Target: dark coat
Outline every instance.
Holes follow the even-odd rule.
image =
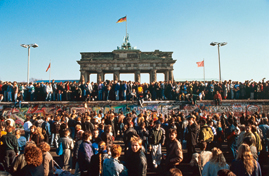
[[[135,153],[130,149],[127,154],[126,162],[126,166],[128,170],[128,176],[146,176],[147,174],[147,161],[146,157],[144,153],[141,149],[137,152]]]
[[[113,140],[112,136],[108,133],[105,132],[101,134],[101,139],[106,143],[107,147],[111,149],[113,144]]]
[[[34,141],[36,145],[38,145],[44,140],[42,140],[40,135],[35,133],[33,135],[32,133],[30,137],[31,141]]]
[[[166,166],[173,165],[173,166],[175,165],[179,165],[181,161],[182,163],[183,157],[182,146],[180,142],[176,139],[174,141],[170,141],[170,139],[167,145],[167,154],[166,159],[165,163],[166,161]]]
[[[78,159],[79,167],[81,171],[88,171],[89,173],[89,169],[91,168],[91,158],[93,155],[92,146],[91,142],[85,141],[83,141],[80,146],[78,152]]]
[[[85,122],[84,125],[84,131],[88,131],[93,132],[94,127],[92,123],[90,122]]]
[[[125,145],[128,145],[130,141],[131,137],[136,136],[138,136],[137,132],[133,127],[129,127],[125,133],[124,136],[124,141]]]
[[[148,132],[147,128],[145,132],[142,128],[139,128],[139,130],[137,132],[139,136],[143,141],[143,142],[148,141],[149,131]]]
[[[188,132],[186,136],[187,141],[187,145],[190,145],[195,146],[197,143],[197,141],[198,127],[196,123],[194,123],[190,126],[189,124],[187,127]]]
[[[257,163],[257,169],[256,166],[252,174],[250,175],[249,175],[246,173],[246,169],[244,167],[243,161],[241,160],[234,160],[236,161],[232,162],[230,169],[235,175],[239,176],[262,176],[261,170],[260,166],[258,162],[254,160],[253,161]]]
[[[17,174],[20,176],[44,176],[44,168],[42,164],[41,165],[36,167],[33,165],[27,165]]]

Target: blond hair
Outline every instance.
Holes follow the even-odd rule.
[[[213,163],[215,163],[222,167],[223,167],[227,164],[226,161],[226,160],[222,152],[219,148],[214,147],[212,150],[212,158],[209,160]]]
[[[238,160],[242,160],[243,163],[247,173],[250,175],[252,174],[255,169],[255,166],[257,169],[257,163],[254,159],[250,149],[249,145],[245,144],[241,144],[238,150],[238,154],[236,159]]]
[[[140,137],[132,136],[134,137],[131,137],[130,141],[131,143],[136,142],[141,146],[142,146],[142,139],[141,141]]]
[[[41,127],[37,127],[36,130],[37,134],[39,134],[42,140],[44,139],[44,135],[42,133],[42,128]]]

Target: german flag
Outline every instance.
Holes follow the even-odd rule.
[[[127,21],[127,17],[126,16],[121,18],[115,23],[119,23]]]

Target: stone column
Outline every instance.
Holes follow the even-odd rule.
[[[139,70],[135,72],[135,82],[139,82],[139,84],[141,80],[140,71],[141,70]]]
[[[85,80],[84,75],[84,71],[80,71],[81,75],[80,73],[80,81],[83,82],[81,81]]]
[[[89,83],[90,81],[90,74],[91,73],[87,72],[87,76]]]
[[[115,71],[113,74],[114,78],[114,81],[119,81],[120,77],[118,76],[120,76],[119,71]]]
[[[81,71],[81,82],[84,81],[85,81],[85,83],[88,81],[89,77],[89,75],[87,71]]]
[[[169,73],[169,80],[173,82],[174,80],[173,70],[170,70]]]
[[[103,81],[104,81],[104,73],[102,71],[98,71],[97,74],[97,82],[99,83]]]
[[[151,79],[150,82],[156,82],[157,80],[157,71],[158,70],[155,69],[151,70],[150,76],[151,74],[150,79]]]
[[[169,79],[169,71],[165,71],[164,75],[165,73],[165,81],[167,81],[168,83]]]

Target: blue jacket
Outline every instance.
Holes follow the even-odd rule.
[[[116,85],[115,83],[115,89],[113,90],[118,91],[120,88],[120,86],[118,82]]]
[[[83,141],[79,147],[78,154],[78,161],[79,167],[81,171],[86,171],[90,169],[91,167],[91,157],[93,156],[92,143],[88,141]]]
[[[13,87],[9,85],[7,88],[7,92],[13,92]]]
[[[122,164],[120,164],[118,160],[113,158],[113,157],[109,158],[108,160],[108,158],[104,160],[103,167],[103,176],[126,176],[128,175],[126,167]]]
[[[122,84],[121,86],[121,90],[124,90],[122,91],[127,90],[127,84]]]
[[[43,122],[42,127],[44,129],[45,129],[49,136],[51,135],[50,124],[49,122]]]

